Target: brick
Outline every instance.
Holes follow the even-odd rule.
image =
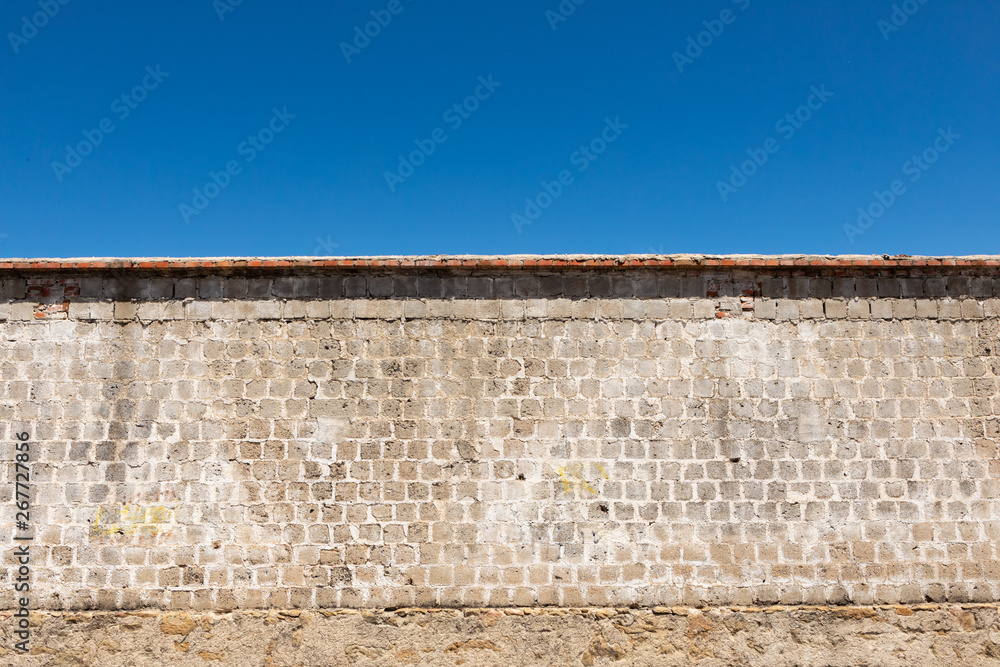
[[[74,303],[70,302],[68,312],[69,319],[74,320],[87,320],[91,319],[90,308],[90,304],[78,302]],[[7,317],[3,317],[2,319],[7,319]]]
[[[830,319],[842,319],[848,316],[847,302],[840,299],[828,299],[824,301],[824,312],[826,317]]]
[[[848,318],[855,319],[867,319],[871,317],[871,303],[865,299],[853,299],[847,302]]]
[[[916,302],[912,299],[901,299],[893,302],[893,316],[897,319],[911,319],[917,316]]]
[[[893,306],[893,301],[886,299],[878,299],[870,301],[871,315],[873,318],[892,319],[894,315]]]
[[[772,320],[777,318],[777,302],[773,300],[761,299],[756,299],[754,305],[754,317],[765,320]]]
[[[823,319],[825,316],[823,300],[812,298],[800,300],[799,306],[801,317],[808,319]]]
[[[797,300],[791,299],[783,299],[778,301],[777,300],[776,319],[779,320],[798,320],[800,316],[800,304]]]

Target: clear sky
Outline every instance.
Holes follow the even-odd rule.
[[[567,0],[440,1],[388,0],[268,2],[264,0],[3,0],[0,14],[0,254],[7,257],[587,253],[811,253],[1000,254],[1000,4],[978,0],[657,1]]]

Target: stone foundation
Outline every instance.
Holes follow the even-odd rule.
[[[232,613],[142,612],[33,613],[31,655],[16,655],[6,647],[0,648],[0,665],[14,667],[136,667],[236,665],[246,667],[496,666],[583,667],[607,665],[665,667],[695,665],[707,667],[925,667],[1000,665],[1000,615],[993,605],[936,606],[934,605],[880,607],[782,607],[731,609],[658,608],[651,610],[609,609],[406,610],[388,611],[254,611]],[[9,620],[0,615],[0,627],[8,628]]]

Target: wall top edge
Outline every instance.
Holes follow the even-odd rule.
[[[584,269],[699,269],[768,271],[787,270],[944,269],[966,268],[981,269],[1000,267],[1000,256],[954,256],[856,255],[829,256],[813,255],[678,255],[525,255],[491,256],[455,255],[341,257],[249,257],[157,258],[16,258],[0,259],[0,273],[131,270],[145,272],[205,270],[225,272],[236,270],[338,269],[359,270],[442,269],[495,270]]]

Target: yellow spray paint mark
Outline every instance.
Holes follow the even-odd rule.
[[[588,492],[596,496],[598,492],[594,490],[588,481],[584,472],[582,464],[571,464],[571,465],[559,467],[556,471],[564,487],[564,491],[568,493],[572,487],[579,486]],[[610,479],[603,466],[599,464],[598,466],[604,479]]]
[[[97,516],[92,526],[93,532],[99,535],[137,535],[150,537],[169,532],[174,524],[175,514],[174,509],[164,506],[157,506],[125,503],[120,505],[111,505],[99,507]]]

